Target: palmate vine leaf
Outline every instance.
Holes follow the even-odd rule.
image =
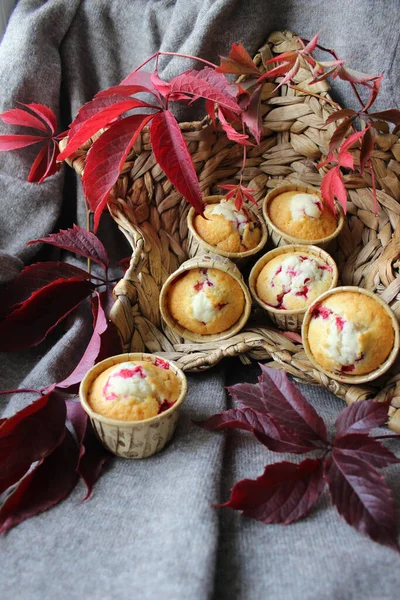
[[[184,138],[177,122],[173,114],[168,110],[155,114],[150,127],[151,141],[154,154],[159,165],[163,169],[169,180],[194,208],[201,215],[204,209],[202,195],[193,162]]]
[[[328,484],[332,502],[347,523],[377,542],[398,550],[396,527],[396,512],[391,490],[384,478],[373,466],[358,458],[354,454],[350,456],[344,453],[339,449],[334,448],[332,455],[325,463],[325,477]]]
[[[28,518],[48,509],[67,497],[75,486],[78,478],[77,469],[79,458],[79,449],[69,430],[64,427],[65,434],[60,444],[47,456],[40,461],[20,482],[16,488],[8,497],[0,509],[0,534]]]
[[[92,283],[80,277],[75,277],[68,279],[58,279],[36,291],[16,309],[7,315],[0,323],[0,351],[14,351],[27,349],[38,344],[90,294],[94,288]]]
[[[45,238],[41,238],[29,241],[27,245],[41,242],[46,243],[69,251],[84,257],[89,258],[100,265],[106,273],[107,272],[109,261],[107,253],[102,243],[97,236],[85,229],[74,224],[72,228],[65,230],[61,230],[57,233],[51,234]],[[88,275],[85,271],[86,276]]]
[[[102,212],[106,205],[112,188],[116,182],[122,169],[129,152],[146,124],[152,119],[154,115],[138,115],[128,116],[113,124],[94,142],[88,155],[82,181],[85,193],[91,209],[94,213],[94,230],[97,230]]]
[[[230,500],[221,506],[243,511],[243,515],[259,520],[266,524],[271,523],[290,524],[305,516],[316,504],[324,487],[322,463],[321,459],[307,459],[298,464],[287,462],[281,462],[266,466],[263,474],[255,480],[245,479],[238,482],[232,489]]]
[[[0,494],[19,481],[28,470],[31,464],[48,456],[61,441],[64,436],[66,409],[64,401],[51,392],[36,400],[29,405],[0,424]]]
[[[51,134],[55,134],[57,127],[57,120],[55,115],[53,111],[47,106],[42,104],[36,103],[28,103],[30,104],[19,103],[20,105],[25,107],[35,115],[45,122],[49,129]]]
[[[377,402],[373,400],[364,400],[362,401],[353,403],[346,407],[339,415],[335,423],[336,433],[336,440],[345,435],[356,433],[367,433],[373,429],[386,423],[388,416],[388,405],[385,403]]]

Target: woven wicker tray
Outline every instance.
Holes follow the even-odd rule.
[[[161,286],[168,276],[187,258],[187,216],[190,206],[169,182],[156,161],[151,148],[148,131],[144,130],[129,156],[113,193],[115,199],[109,205],[110,212],[129,241],[133,249],[130,265],[124,277],[114,289],[116,301],[111,312],[111,318],[121,334],[124,351],[164,353],[186,371],[197,371],[209,368],[226,356],[240,355],[242,361],[247,364],[251,359],[271,361],[270,365],[286,371],[302,382],[322,385],[347,402],[378,396],[381,401],[391,398],[389,426],[400,433],[400,377],[396,368],[372,385],[345,385],[332,380],[315,369],[308,360],[301,344],[294,343],[272,325],[264,314],[231,339],[207,344],[189,343],[167,328],[162,328],[158,303]],[[339,237],[329,249],[338,264],[341,283],[345,285],[357,285],[379,293],[400,318],[400,203],[400,139],[395,135],[381,134],[377,137],[372,159],[377,181],[380,210],[378,216],[374,215],[370,176],[366,172],[363,177],[350,174],[344,176],[349,195],[348,210],[345,225]],[[264,134],[259,145],[248,149],[244,179],[245,185],[253,189],[259,206],[269,190],[283,183],[302,182],[319,187],[325,170],[318,171],[316,166],[327,153],[328,141],[336,125],[325,126],[325,119],[339,107],[329,97],[329,86],[326,81],[310,86],[311,74],[304,64],[295,78],[295,87],[283,86],[275,93],[273,83],[264,84],[262,107]],[[229,141],[222,130],[215,131],[208,118],[201,121],[180,124],[193,158],[203,195],[221,194],[218,184],[236,182],[241,166],[242,148]],[[253,61],[263,70],[262,61],[295,47],[295,36],[290,31],[273,32]],[[84,168],[86,154],[94,139],[87,142],[68,162],[81,175]],[[354,150],[355,165],[359,163],[359,152]]]

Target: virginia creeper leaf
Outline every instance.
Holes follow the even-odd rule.
[[[367,127],[364,135],[362,139],[360,155],[360,171],[362,175],[364,170],[370,158],[374,145],[374,138],[370,127]]]
[[[247,134],[236,131],[228,121],[226,120],[222,110],[218,107],[218,117],[222,127],[226,134],[229,139],[239,144],[248,146],[252,145],[248,140],[248,136]]]
[[[259,145],[260,139],[263,132],[263,127],[261,111],[261,101],[262,87],[260,86],[252,93],[247,109],[243,112],[242,117],[244,123],[245,123],[256,140]]]
[[[68,279],[58,279],[36,291],[16,309],[5,317],[0,323],[0,351],[14,351],[27,349],[38,344],[71,312],[93,291],[93,284],[79,276]]]
[[[170,93],[173,94],[177,93],[192,94],[196,99],[201,97],[216,102],[220,106],[225,107],[237,113],[242,112],[236,100],[228,91],[228,82],[223,76],[217,73],[211,68],[207,67],[199,71],[193,70],[189,70],[173,78],[170,82]]]
[[[258,76],[260,75],[259,69],[255,65],[252,59],[241,43],[233,43],[228,58],[220,56],[220,65],[216,69],[217,73],[237,74],[235,75],[248,74],[254,74]]]
[[[343,143],[340,149],[340,152],[343,152],[347,150],[351,147],[364,136],[367,130],[368,129],[365,129],[361,131],[358,131],[349,136]]]
[[[23,148],[37,143],[45,141],[45,139],[43,136],[33,135],[18,135],[8,134],[6,135],[0,135],[0,151],[6,151]]]
[[[175,118],[168,109],[155,115],[151,123],[150,130],[152,147],[157,161],[160,166],[164,171],[170,181],[177,189],[195,209],[197,213],[203,214],[203,203],[202,196],[197,176],[192,159],[181,131]]]
[[[390,109],[392,110],[387,110],[373,113],[369,113],[369,115],[367,116],[374,118],[372,119],[377,119],[387,121],[396,125],[400,125],[400,110],[394,109]]]
[[[41,182],[48,168],[48,159],[47,161],[48,153],[48,149],[47,145],[41,148],[34,161],[28,175],[28,182]]]
[[[357,433],[353,434],[350,433],[335,440],[334,444],[335,448],[335,452],[349,456],[354,456],[363,461],[377,468],[383,468],[392,464],[398,464],[400,460],[387,448],[383,444],[366,434]]]
[[[325,203],[333,211],[334,209],[334,201],[335,196],[342,205],[345,215],[347,211],[347,194],[339,167],[337,166],[329,170],[323,178],[321,186],[321,193]]]
[[[299,464],[291,463],[286,461],[266,466],[263,474],[255,480],[245,479],[239,482],[233,487],[230,500],[221,506],[243,511],[243,515],[259,520],[265,523],[277,523],[288,524],[296,521],[308,514],[317,502],[324,487],[322,463],[321,459],[307,459]]]
[[[16,125],[38,129],[48,134],[48,129],[42,120],[23,109],[15,108],[0,114],[0,119],[7,124]]]
[[[339,415],[335,423],[336,433],[336,439],[352,433],[367,433],[372,429],[382,425],[386,423],[388,416],[388,407],[386,403],[377,402],[373,400],[365,400],[363,401],[355,402],[346,407]]]
[[[57,121],[56,117],[54,113],[50,108],[45,105],[37,103],[28,103],[30,104],[18,103],[25,107],[46,123],[50,130],[51,134],[54,134],[57,128]]]
[[[349,117],[344,119],[341,124],[337,127],[330,140],[329,147],[329,152],[332,152],[338,148],[342,143],[345,137],[353,122],[353,117]]]
[[[57,233],[51,234],[47,237],[29,241],[28,244],[32,244],[40,242],[50,244],[69,251],[84,257],[89,258],[100,265],[107,272],[109,261],[107,253],[102,243],[97,236],[85,229],[74,224],[72,228],[65,230],[61,230]]]
[[[353,116],[355,117],[357,115],[356,111],[355,111],[351,109],[340,109],[331,114],[326,120],[325,123],[328,124],[332,123],[345,118]]]

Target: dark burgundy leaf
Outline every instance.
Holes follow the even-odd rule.
[[[48,129],[41,119],[40,119],[23,109],[15,108],[0,114],[0,119],[4,122],[8,124],[38,129],[48,134]]]
[[[14,484],[26,473],[33,462],[43,459],[60,443],[64,435],[65,418],[66,414],[65,403],[55,395],[50,393],[41,397],[28,406],[0,424],[0,494]]]
[[[243,120],[256,140],[259,145],[260,142],[260,138],[263,132],[263,127],[261,111],[261,102],[262,86],[259,86],[251,95],[249,103],[244,113],[243,111],[242,118]]]
[[[248,146],[253,145],[248,140],[248,135],[242,132],[236,131],[230,123],[226,119],[222,110],[218,107],[218,117],[222,127],[226,134],[229,139],[233,141],[242,145]]]
[[[107,272],[109,261],[106,251],[101,241],[92,233],[74,224],[72,229],[62,230],[55,234],[50,234],[49,237],[32,240],[27,244],[32,244],[40,242],[50,244],[88,258],[101,265],[105,272]]]
[[[202,214],[204,209],[202,195],[193,162],[182,133],[176,120],[170,111],[166,110],[155,115],[151,123],[150,129],[152,146],[156,159],[160,166],[164,171],[170,181],[177,189],[195,209],[198,213]]]
[[[398,550],[396,527],[396,511],[391,491],[383,476],[372,466],[354,456],[349,456],[334,449],[332,455],[327,461],[325,474],[332,500],[340,515],[344,517],[347,523],[368,536],[375,541]]]
[[[289,380],[285,372],[267,367],[266,365],[260,364],[261,372],[261,376],[259,379],[263,402],[269,415],[271,415],[281,426],[294,432],[298,435],[308,440],[316,440],[327,441],[327,434],[325,424],[323,420],[303,396],[297,386]]]
[[[250,408],[263,414],[267,413],[266,406],[263,400],[263,395],[259,384],[240,383],[226,388],[227,390],[232,397],[238,402],[241,407],[246,408]]]
[[[212,416],[204,421],[195,422],[200,426],[210,431],[226,429],[239,429],[252,432],[262,444],[272,451],[284,453],[285,452],[297,454],[310,452],[316,449],[316,446],[310,442],[299,438],[296,434],[287,431],[282,428],[267,415],[256,412],[250,408],[242,409],[231,409]]]
[[[377,468],[382,468],[390,465],[399,463],[400,461],[393,453],[378,441],[366,434],[356,433],[343,436],[336,440],[334,444],[336,454],[339,453],[349,456],[354,456]]]
[[[173,78],[170,82],[170,88],[171,94],[192,94],[196,99],[201,97],[216,102],[220,106],[232,110],[237,113],[242,112],[235,98],[229,93],[228,82],[223,76],[217,73],[212,68],[206,67],[200,71],[189,70]]]
[[[333,152],[334,150],[338,149],[345,137],[348,131],[353,123],[353,119],[354,118],[350,117],[343,120],[341,124],[337,127],[330,140],[329,148],[329,152]]]
[[[0,534],[26,519],[48,509],[67,497],[75,486],[78,476],[76,470],[79,458],[79,452],[78,447],[69,431],[65,428],[65,435],[62,441],[53,451],[50,455],[40,461],[36,467],[27,475],[21,481],[15,490],[8,497],[0,509]]]
[[[364,135],[362,139],[360,155],[360,171],[362,175],[364,170],[370,158],[374,145],[374,139],[370,126],[366,130]]]
[[[372,429],[386,423],[388,418],[388,405],[385,403],[377,402],[373,400],[362,400],[364,401],[355,402],[346,407],[339,415],[335,423],[336,431],[336,440],[340,437],[353,433],[367,433]]]
[[[37,143],[42,142],[46,139],[44,137],[36,135],[11,135],[0,135],[0,151],[6,151],[23,148]]]
[[[355,111],[351,109],[341,109],[333,113],[326,119],[325,123],[328,124],[332,123],[345,118],[353,116],[355,117],[357,115],[356,111]]]
[[[71,312],[92,292],[93,286],[88,280],[78,277],[67,279],[57,279],[43,288],[34,292],[29,299],[24,301],[21,306],[9,314],[0,324],[0,351],[14,351],[27,349],[38,344]]]
[[[299,464],[294,464],[286,461],[266,466],[263,474],[255,480],[245,479],[239,482],[233,487],[230,500],[221,506],[243,511],[243,515],[259,520],[265,523],[278,523],[287,524],[292,523],[307,515],[317,502],[324,488],[322,461],[318,459],[307,459]]]
[[[18,304],[29,298],[33,292],[38,290],[59,278],[67,279],[75,277],[90,279],[90,275],[85,271],[68,263],[50,261],[48,262],[42,262],[33,264],[24,268],[19,274],[6,288],[0,299],[0,318],[4,316],[8,313]]]
[[[374,118],[372,119],[377,119],[385,121],[387,121],[396,125],[400,125],[400,110],[394,109],[390,109],[392,110],[387,110],[373,113],[369,113],[369,115],[367,116]]]
[[[67,388],[81,381],[88,370],[94,365],[100,351],[101,343],[101,335],[107,328],[107,323],[104,312],[100,304],[98,294],[93,298],[91,298],[94,321],[94,330],[89,343],[81,359],[78,364],[69,376],[61,382],[57,383],[57,388]]]
[[[91,210],[95,212],[94,221],[94,229],[97,230],[102,212],[108,201],[110,192],[117,180],[125,162],[127,156],[143,128],[153,117],[153,115],[135,115],[125,118],[111,125],[93,144],[87,158],[83,178],[83,185]]]

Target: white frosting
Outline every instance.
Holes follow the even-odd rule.
[[[221,200],[220,203],[215,205],[210,212],[212,214],[224,216],[223,217],[227,220],[233,223],[237,230],[242,233],[245,227],[248,223],[248,218],[246,214],[241,210],[237,210],[233,201],[234,200]]]
[[[331,359],[343,366],[352,365],[362,356],[362,349],[360,341],[360,331],[356,329],[354,322],[343,320],[342,328],[337,326],[337,314],[329,316],[327,346],[327,353]]]
[[[300,193],[295,195],[291,198],[290,205],[291,217],[293,221],[299,221],[305,217],[305,216],[317,219],[319,219],[321,215],[321,211],[318,204],[320,204],[320,200],[316,195],[304,193]]]
[[[303,290],[305,285],[309,286],[314,282],[327,280],[330,275],[329,271],[318,268],[319,264],[317,261],[309,257],[302,261],[299,255],[292,255],[284,259],[281,264],[282,269],[279,273],[275,275],[273,280],[275,285],[280,284],[285,288],[289,290],[294,294]]]
[[[192,313],[194,318],[206,324],[213,320],[216,315],[217,315],[218,311],[212,304],[211,300],[209,298],[203,290],[201,290],[192,297],[191,301]]]
[[[150,396],[154,395],[155,388],[149,381],[147,377],[142,377],[141,373],[146,375],[145,367],[141,366],[135,373],[135,365],[129,362],[125,362],[118,365],[110,374],[104,388],[104,392],[106,399],[123,399],[129,397],[134,397],[139,400],[143,400]],[[125,369],[125,372],[134,371],[131,376],[123,376],[122,373]]]

